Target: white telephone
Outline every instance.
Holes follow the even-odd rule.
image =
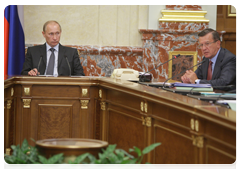
[[[121,68],[117,69],[114,69],[113,74],[112,72],[111,78],[119,79],[124,80],[140,81],[139,80],[139,72],[135,70],[126,68]]]

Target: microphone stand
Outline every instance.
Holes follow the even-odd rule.
[[[147,73],[151,72],[151,71],[156,69],[160,66],[165,64],[166,63],[167,63],[172,60],[180,56],[180,54],[178,54],[178,55],[169,60],[165,62],[160,64],[152,69],[146,72],[139,77],[139,82],[146,82],[145,81],[145,76],[143,81],[142,81],[142,77]]]
[[[39,70],[40,64],[43,56],[41,54],[40,58],[37,69],[37,72],[39,72],[40,74]],[[38,76],[40,75],[37,73],[37,77]]]
[[[67,61],[68,67],[69,67],[70,75],[69,75],[71,78],[71,69],[67,56],[65,56],[65,57]]]

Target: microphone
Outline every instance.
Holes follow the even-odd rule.
[[[166,80],[163,84],[162,88],[165,88],[165,83],[169,80],[185,72],[185,71],[190,69],[203,63],[208,60],[205,58],[204,59],[204,60],[193,66],[187,69],[186,69],[178,74],[175,75]]]
[[[139,82],[145,82],[145,81],[145,77],[144,77],[143,76],[147,73],[151,72],[151,71],[156,69],[160,66],[165,64],[166,63],[167,63],[172,60],[175,59],[181,55],[179,54],[169,60],[165,62],[160,64],[152,69],[146,72],[139,77]],[[144,78],[144,79],[142,79],[142,77]]]
[[[40,58],[37,69],[37,70],[40,74],[39,70],[40,64],[43,56],[41,54]],[[38,76],[39,76],[38,72],[37,75]]]
[[[71,69],[67,56],[65,55],[66,60],[69,68],[70,74],[69,76],[71,76]]]

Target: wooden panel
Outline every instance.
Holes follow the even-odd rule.
[[[65,87],[67,86],[59,85],[48,85],[50,86],[42,85],[34,85],[32,88],[32,96],[36,96],[59,97],[79,97],[80,93],[80,91],[79,86],[71,86],[68,88]]]
[[[236,160],[235,156],[231,155],[226,152],[224,152],[220,149],[214,147],[208,146],[207,148],[207,152],[206,163],[209,164],[233,164]]]
[[[132,109],[136,109],[140,110],[140,104],[142,100],[139,97],[127,94],[123,92],[116,90],[108,90],[107,93],[107,97],[106,95],[107,100],[115,103],[123,105],[127,107],[128,106],[132,108]]]
[[[29,129],[31,129],[30,136],[35,140],[45,139],[52,138],[77,138],[81,137],[80,128],[81,130],[82,125],[80,122],[80,105],[78,100],[54,100],[38,99],[34,99],[32,100],[31,109],[31,115],[30,120],[32,121],[28,122],[28,124]]]
[[[236,158],[236,131],[233,129],[226,128],[218,124],[212,122],[206,121],[204,126],[205,130],[206,144],[206,155],[203,157],[207,158],[205,163],[210,164],[215,164],[219,163],[224,164],[230,164],[235,162]]]
[[[205,133],[207,136],[211,136],[212,138],[219,139],[217,140],[230,144],[228,145],[236,146],[236,131],[234,129],[230,129],[222,126],[222,125],[214,123],[209,121],[205,121],[204,128],[205,129]]]
[[[174,108],[159,104],[154,104],[154,109],[153,114],[158,117],[162,119],[160,120],[164,120],[170,122],[174,122],[174,124],[177,124],[181,126],[189,127],[190,125],[190,114],[186,114],[186,111],[180,110],[176,108]]]
[[[127,152],[129,148],[133,148],[133,146],[137,146],[139,148],[143,149],[144,147],[144,138],[145,126],[142,125],[142,121],[141,119],[119,111],[115,110],[109,109],[109,113],[108,132],[108,142],[111,144],[117,144],[117,147],[126,150]]]
[[[183,129],[172,125],[157,121],[154,125],[154,143],[159,142],[163,143],[158,147],[156,148],[153,163],[160,164],[183,164],[196,163],[196,151],[192,143],[192,139],[190,135],[189,130]]]
[[[217,5],[217,31],[225,31],[225,33],[223,35],[222,43],[222,47],[227,49],[232,52],[232,53],[236,55],[236,16],[229,16],[229,5]]]
[[[47,105],[45,104],[41,104],[39,105],[38,122],[38,136],[37,140],[53,138],[71,138],[72,136],[72,122],[73,124],[72,115],[72,105],[57,105],[51,104]]]

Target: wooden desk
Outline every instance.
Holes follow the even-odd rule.
[[[142,149],[152,143],[161,142],[162,144],[144,158],[150,163],[169,164],[218,163],[233,163],[236,159],[236,112],[226,108],[177,94],[158,89],[126,81],[117,80],[108,78],[86,77],[82,78],[76,77],[19,77],[8,78],[4,83],[4,128],[4,150],[14,144],[20,144],[25,137],[31,145],[34,145],[30,138],[37,140],[52,138],[80,138],[99,139],[107,141],[111,144],[117,144],[117,147],[122,148],[127,151],[134,146],[136,146]]]

